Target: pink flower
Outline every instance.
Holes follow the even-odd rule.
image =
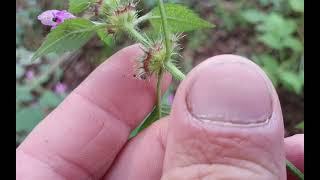
[[[62,83],[58,83],[56,84],[54,89],[55,93],[60,94],[62,94],[66,92],[67,90],[67,85]]]
[[[38,16],[38,20],[40,20],[43,25],[51,26],[51,29],[57,28],[55,27],[60,24],[65,21],[63,20],[74,18],[76,18],[77,17],[65,10],[48,10],[43,12]]]
[[[32,80],[34,77],[34,72],[31,70],[30,70],[26,72],[26,75],[25,75],[28,80]]]

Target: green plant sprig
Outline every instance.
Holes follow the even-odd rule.
[[[103,22],[92,21],[86,17],[80,18],[68,19],[49,33],[46,39],[41,46],[35,53],[31,60],[37,59],[44,55],[53,52],[59,53],[78,49],[91,39],[95,32],[104,43],[106,38],[110,36],[109,31],[114,35],[120,32],[125,32],[133,39],[141,44],[143,49],[149,50],[152,58],[150,64],[152,71],[145,74],[149,77],[141,76],[141,79],[149,78],[153,73],[158,77],[157,82],[157,101],[154,109],[146,119],[131,137],[133,137],[138,133],[162,117],[161,87],[161,83],[164,73],[169,72],[175,78],[179,80],[185,79],[185,75],[180,71],[172,61],[172,56],[176,53],[173,44],[178,42],[173,42],[171,33],[187,32],[205,28],[212,28],[215,26],[202,19],[191,10],[184,6],[176,4],[164,4],[162,0],[158,0],[158,6],[145,15],[138,18],[135,3],[131,2],[125,2],[121,0],[114,0],[115,3],[110,3],[108,8],[97,8],[103,11],[110,10],[111,12],[96,13],[104,15]],[[156,43],[150,40],[147,36],[142,34],[138,29],[139,24],[148,20],[155,30],[159,30],[165,40],[160,39],[160,49]],[[95,3],[91,0],[69,0],[69,10],[73,13],[80,13],[87,10],[92,5],[104,6],[106,4]],[[291,163],[287,160],[287,168],[300,179],[304,179],[303,174]],[[165,53],[162,50],[162,44],[164,41]]]

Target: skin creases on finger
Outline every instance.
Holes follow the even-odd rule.
[[[166,137],[167,133],[169,117],[165,117],[157,121],[150,126],[128,142],[119,155],[113,164],[111,169],[107,173],[103,179],[108,180],[123,180],[127,179],[134,180],[142,180],[140,179],[153,180],[160,179],[162,174],[162,169],[165,150]]]
[[[51,174],[56,177],[51,179],[97,179],[103,176],[127,141],[131,130],[137,126],[153,108],[156,101],[155,84],[155,80],[143,81],[134,78],[132,74],[135,60],[143,53],[138,45],[134,45],[123,49],[115,54],[93,72],[51,113],[35,128],[21,145],[16,149],[17,159],[17,177],[36,180],[41,179],[47,174]],[[163,80],[162,87],[162,92],[168,87],[171,78],[167,75]],[[21,159],[29,159],[25,162]]]
[[[187,78],[181,83],[176,94],[169,124],[169,128],[163,173],[164,172],[163,180],[176,179],[273,179],[286,180],[285,170],[284,137],[282,114],[277,94],[270,81],[260,68],[245,58],[232,55],[220,55],[212,58],[200,64],[189,73]]]

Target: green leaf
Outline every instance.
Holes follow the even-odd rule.
[[[18,79],[22,77],[25,71],[25,69],[20,65],[16,64],[16,79]]]
[[[29,132],[43,119],[45,114],[44,113],[40,107],[37,106],[33,107],[25,108],[16,113],[16,131],[24,131]]]
[[[65,21],[61,24],[55,29],[49,33],[46,39],[42,44],[40,48],[36,51],[32,58],[32,62],[33,61],[43,55],[53,52],[61,53],[63,52],[75,50],[79,48],[85,44],[94,34],[94,32],[97,27],[95,24],[90,21],[86,19],[80,18],[75,18],[73,19],[69,19]]]
[[[45,91],[41,98],[40,98],[39,102],[41,107],[47,108],[45,107],[53,108],[57,107],[60,103],[62,100],[63,99],[59,96],[50,91]]]
[[[266,18],[266,14],[265,14],[262,12],[254,9],[250,9],[248,10],[247,10],[243,12],[242,13],[243,18],[247,20],[248,22],[253,23],[257,23],[262,21]]]
[[[151,125],[153,123],[159,119],[158,117],[157,110],[155,107],[153,110],[145,119],[136,129],[132,131],[129,138],[133,138],[134,137],[140,132]],[[170,114],[171,106],[167,104],[163,103],[162,106],[161,113],[162,111],[162,117],[166,116]]]
[[[297,126],[296,124],[296,128],[304,130],[304,121],[300,122]]]
[[[27,86],[17,86],[16,89],[16,102],[18,103],[23,102],[27,102],[33,100],[33,97],[30,91],[30,88]]]
[[[264,55],[259,56],[259,59],[261,63],[263,69],[271,80],[276,87],[278,84],[278,73],[279,65],[278,61],[271,56],[266,54]]]
[[[283,45],[286,47],[290,48],[296,52],[301,52],[303,48],[303,46],[301,42],[296,38],[293,37],[289,37],[285,39],[284,38]]]
[[[206,28],[212,28],[215,26],[214,25],[207,21],[202,19],[195,13],[193,11],[182,5],[176,4],[165,4],[165,9],[167,17],[168,22],[168,26],[171,32],[175,33],[176,32],[187,32],[201,29]],[[151,18],[150,21],[154,28],[160,30],[161,28],[161,19],[159,18]],[[152,16],[156,17],[160,17],[160,10],[158,6],[151,11]]]
[[[104,29],[98,29],[97,31],[98,37],[99,37],[101,41],[103,41],[105,45],[109,46],[113,44],[113,38],[109,35],[105,31]]]
[[[288,19],[284,18],[281,14],[275,13],[271,13],[271,14],[267,16],[263,22],[259,25],[258,24],[257,30],[262,33],[258,36],[258,40],[262,42],[271,48],[278,49],[276,50],[281,50],[284,48],[290,48],[294,50],[295,51],[300,52],[302,49],[302,45],[293,35],[293,33],[297,31],[297,24],[292,19]]]
[[[16,48],[16,62],[21,65],[23,66],[30,65],[30,60],[33,55],[33,52],[31,52],[27,50],[24,48],[19,47],[21,48]]]
[[[290,89],[299,94],[302,92],[304,84],[304,82],[301,78],[300,74],[285,70],[280,72],[280,76],[279,77],[283,85],[289,89]]]
[[[292,9],[293,10],[297,12],[304,12],[304,0],[289,0],[289,3]]]
[[[281,42],[281,39],[280,39],[272,34],[270,33],[265,33],[267,34],[263,34],[259,36],[258,35],[258,40],[260,41],[271,48],[273,48],[279,50],[282,48],[283,48],[283,46]]]
[[[68,11],[72,13],[80,13],[84,11],[89,8],[91,3],[92,3],[92,0],[69,0],[69,7]]]
[[[157,113],[157,109],[155,107],[152,112],[144,119],[143,123],[140,124],[137,128],[132,131],[129,138],[130,138],[130,139],[134,137],[140,132],[144,129],[151,125],[152,123],[156,121],[158,117]]]
[[[163,104],[161,109],[161,113],[162,117],[167,116],[170,114],[171,110],[171,106],[168,104]]]
[[[294,20],[284,18],[281,14],[276,13],[272,13],[266,17],[262,24],[257,27],[257,30],[261,32],[271,34],[277,38],[286,38],[297,30],[297,25]]]

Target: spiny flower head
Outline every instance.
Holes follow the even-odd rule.
[[[158,74],[160,70],[164,68],[164,66],[166,55],[166,49],[164,43],[164,41],[160,38],[161,39],[157,41],[152,43],[151,45],[142,47],[143,52],[144,50],[144,55],[139,58],[136,60],[135,71],[134,77],[141,80],[145,80],[152,76],[154,74]],[[172,58],[175,55],[179,55],[178,51],[180,50],[180,46],[178,43],[179,39],[183,36],[179,35],[172,35],[171,41],[172,40],[170,52],[170,57],[169,61],[173,61]]]
[[[138,15],[136,9],[137,3],[135,3],[132,1],[129,2],[118,2],[118,4],[116,6],[112,7],[111,8],[107,14],[107,18],[109,26],[108,27],[108,32],[114,34],[121,31],[122,28],[127,25],[133,24],[135,20],[137,20]]]
[[[51,26],[51,29],[53,29],[57,26],[63,22],[67,19],[76,18],[76,16],[75,16],[69,12],[65,10],[48,10],[43,12],[38,16],[38,20],[40,20],[43,25]]]
[[[165,57],[165,51],[164,44],[161,42],[156,42],[154,43],[148,47],[141,47],[144,52],[144,55],[136,60],[136,68],[135,66],[136,71],[134,75],[137,79],[144,80],[145,80],[152,76],[152,74],[159,72],[163,65],[163,61]]]

